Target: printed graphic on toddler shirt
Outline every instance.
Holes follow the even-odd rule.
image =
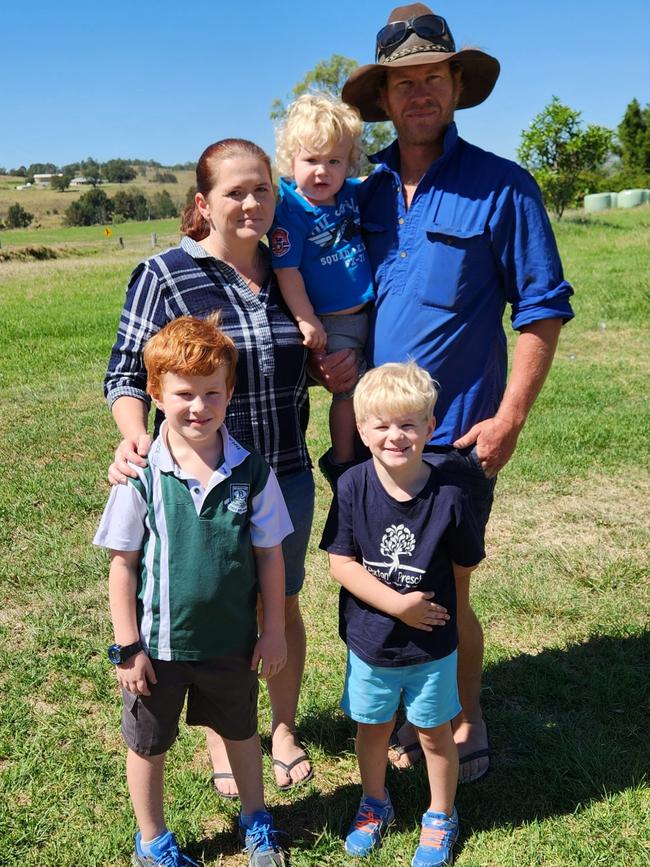
[[[385,531],[380,544],[380,554],[390,559],[388,561],[380,562],[371,562],[363,558],[363,566],[373,575],[386,584],[396,587],[413,587],[420,583],[425,570],[402,563],[400,557],[411,557],[416,548],[416,538],[410,529],[403,524],[389,526]]]
[[[225,500],[225,504],[230,511],[237,514],[243,514],[247,511],[249,488],[249,484],[230,484],[230,498]]]
[[[309,240],[326,249],[337,246],[343,241],[349,242],[360,236],[361,232],[360,224],[351,218],[346,218],[337,223],[332,223],[323,226],[322,221],[315,231],[309,236]]]
[[[346,269],[354,270],[367,260],[361,234],[360,216],[357,202],[350,200],[345,200],[335,209],[322,214],[316,219],[312,230],[308,236],[307,240],[319,247],[323,254],[320,258],[320,264],[325,267],[341,262]]]
[[[290,251],[291,245],[288,232],[285,228],[277,227],[272,233],[270,242],[272,254],[277,257],[282,257]]]

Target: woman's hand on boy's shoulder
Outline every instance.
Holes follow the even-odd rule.
[[[149,656],[143,651],[139,651],[125,662],[115,667],[118,683],[122,688],[135,695],[150,695],[149,684],[157,684],[157,679]]]
[[[414,628],[426,631],[432,631],[434,626],[444,626],[450,618],[446,608],[432,601],[435,593],[431,592],[413,591],[405,594],[400,594],[396,604],[396,615],[401,621]]]
[[[113,462],[110,466],[108,472],[108,480],[111,485],[126,484],[127,477],[136,478],[137,473],[131,464],[143,467],[147,466],[146,457],[151,447],[152,441],[148,434],[141,434],[135,440],[129,439],[123,439],[116,448]]]

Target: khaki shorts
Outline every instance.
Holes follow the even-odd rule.
[[[186,721],[189,725],[209,727],[228,740],[246,740],[257,732],[257,712],[258,680],[256,672],[250,670],[252,651],[245,654],[232,654],[197,662],[183,662],[151,660],[158,682],[150,685],[151,696],[135,695],[123,689],[122,735],[128,747],[141,756],[158,755],[168,751],[178,735],[178,724],[187,695]]]

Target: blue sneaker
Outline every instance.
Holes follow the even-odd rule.
[[[146,854],[143,851],[141,843],[141,833],[137,833],[135,839],[135,850],[132,856],[132,867],[200,867],[197,863],[179,849],[177,842],[173,833],[168,831],[162,835]]]
[[[455,807],[451,818],[444,813],[429,811],[423,814],[420,841],[411,863],[411,867],[446,867],[453,864],[453,847],[458,837],[459,832],[458,817]]]
[[[257,811],[252,814],[250,827],[242,824],[241,813],[239,819],[239,837],[244,846],[244,850],[249,856],[248,867],[282,867],[285,863],[284,854],[277,842],[277,836],[281,833],[273,828],[273,821],[271,815],[265,811]]]
[[[354,820],[348,831],[345,842],[345,851],[350,855],[362,857],[367,855],[378,846],[382,835],[394,820],[395,816],[391,801],[387,794],[387,804],[370,797],[363,797]]]

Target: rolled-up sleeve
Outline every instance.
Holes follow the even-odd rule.
[[[150,399],[146,392],[146,372],[142,357],[142,351],[147,340],[169,322],[169,314],[162,294],[160,278],[148,260],[139,264],[133,272],[128,285],[125,302],[120,318],[116,340],[112,349],[107,372],[104,382],[104,393],[110,408],[119,397],[126,396],[135,397],[150,405]]]
[[[507,301],[511,304],[511,320],[513,328],[517,330],[524,326],[543,319],[559,318],[566,322],[573,318],[574,314],[569,299],[573,292],[571,285],[565,280],[555,238],[536,181],[526,172],[521,169],[516,178],[501,191],[489,225],[494,249]]]

